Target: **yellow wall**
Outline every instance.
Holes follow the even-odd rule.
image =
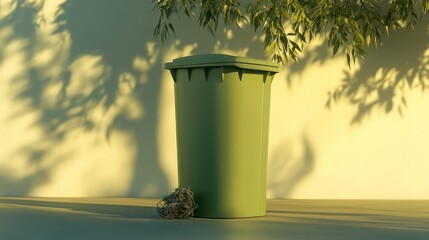
[[[0,0],[0,196],[135,196],[156,197],[163,196],[177,186],[173,82],[169,73],[163,69],[163,63],[177,57],[207,52],[232,54],[265,59],[260,36],[249,29],[242,31],[219,29],[216,39],[198,29],[184,17],[176,26],[178,34],[164,44],[152,38],[152,32],[157,20],[150,1],[130,0],[125,1],[107,0],[68,1],[48,0],[37,8],[28,4],[17,5],[14,0]],[[350,71],[342,54],[332,57],[322,39],[307,48],[299,63],[293,63],[284,67],[276,77],[272,87],[272,99],[268,180],[268,198],[326,198],[429,199],[429,151],[427,145],[429,114],[429,96],[418,89],[400,88],[408,77],[415,84],[420,80],[429,80],[429,20],[427,16],[414,32],[403,31],[395,33],[377,51],[369,49],[364,63],[358,64]],[[353,79],[360,88],[356,91],[349,93],[329,110],[325,108],[328,91],[334,90],[344,79]],[[362,97],[365,93],[364,82],[379,86],[380,90],[370,92],[364,106],[360,108],[349,101],[353,97]],[[402,93],[406,95],[407,106],[403,108],[403,118],[398,113],[397,108]],[[386,114],[386,107],[393,98],[393,110]],[[394,89],[395,98],[389,96],[389,89]]]

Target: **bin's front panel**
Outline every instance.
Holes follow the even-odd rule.
[[[272,77],[267,77],[266,72],[250,70],[242,72],[233,66],[205,68],[181,69],[176,70],[175,92],[179,179],[179,186],[184,187],[190,187],[195,195],[195,200],[199,206],[196,212],[196,216],[203,217],[226,218],[260,216],[265,214],[266,180],[270,87]]]

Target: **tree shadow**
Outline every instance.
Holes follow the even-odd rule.
[[[424,16],[422,22],[416,26],[415,30],[400,30],[392,32],[389,37],[384,38],[384,44],[377,49],[374,46],[369,49],[364,61],[361,61],[360,66],[355,73],[345,70],[341,84],[330,93],[331,100],[336,101],[340,99],[344,99],[356,108],[356,112],[351,121],[352,124],[359,124],[375,110],[381,110],[387,114],[396,109],[401,116],[407,104],[406,96],[409,91],[419,89],[424,93],[429,86],[429,20],[429,16]]]
[[[273,193],[273,198],[289,198],[302,180],[313,170],[315,161],[315,154],[313,146],[307,136],[304,133],[300,140],[302,141],[286,142],[282,143],[274,149],[272,159],[271,157],[268,172],[268,187]]]
[[[296,76],[301,74],[314,65],[321,65],[325,64],[329,59],[333,57],[330,49],[327,45],[326,39],[319,37],[321,38],[314,39],[312,44],[303,49],[304,54],[298,57],[298,62],[291,62],[287,67],[286,80],[288,87],[292,88],[295,83],[297,78]]]
[[[16,154],[23,155],[29,165],[39,164],[50,155],[52,150],[78,131],[104,131],[107,141],[112,132],[121,131],[131,134],[137,147],[135,156],[131,183],[126,196],[139,196],[149,185],[153,194],[158,195],[168,192],[170,188],[165,175],[159,164],[157,138],[159,99],[163,61],[154,50],[156,43],[146,31],[155,25],[154,16],[142,14],[142,10],[148,7],[148,3],[136,0],[129,1],[125,4],[112,0],[102,1],[64,1],[54,21],[56,28],[50,34],[64,40],[57,43],[69,48],[66,57],[54,54],[47,67],[34,66],[32,62],[40,44],[39,31],[36,23],[45,2],[37,1],[30,3],[24,0],[15,0],[11,6],[13,12],[0,21],[0,26],[12,27],[14,34],[9,38],[4,40],[5,45],[20,40],[25,41],[24,46],[18,50],[26,55],[23,63],[28,69],[12,80],[14,85],[20,86],[13,90],[15,102],[25,102],[25,107],[11,115],[12,121],[31,112],[36,113],[37,117],[31,125],[42,128],[43,140],[37,144],[31,143],[17,150]],[[50,164],[20,180],[12,179],[5,173],[0,174],[2,181],[0,192],[4,195],[27,195],[35,188],[49,182],[50,174],[55,166],[65,159],[70,160],[74,153],[69,153],[61,160],[54,160]],[[50,65],[62,60],[61,72],[54,77],[45,75]],[[111,121],[104,128],[100,126],[106,115],[116,107]],[[47,99],[46,94],[54,86],[60,86],[55,94]],[[85,77],[85,73],[78,73],[94,67],[98,72]],[[134,105],[125,103],[122,108],[118,107],[118,100],[133,101]],[[142,63],[140,67],[134,63],[138,60]],[[132,114],[139,111],[145,114]],[[94,117],[97,113],[102,117]],[[69,44],[65,39],[70,38]]]
[[[7,54],[15,54],[19,52],[26,52],[19,57],[23,65],[31,66],[31,60],[30,53],[34,51],[36,45],[37,33],[37,28],[40,21],[38,13],[43,6],[43,2],[36,2],[33,4],[29,4],[24,0],[16,0],[9,3],[3,3],[1,10],[6,11],[11,11],[8,15],[0,20],[0,29],[9,29],[14,32],[2,39],[0,50],[0,60],[6,60]],[[25,78],[23,73],[16,74],[11,80],[17,86],[10,90],[19,89],[14,97],[17,102],[26,104],[24,110],[13,113],[11,117],[12,121],[16,116],[28,114],[28,111],[39,108],[43,109],[43,100],[42,91],[50,82],[42,78],[36,69],[29,69],[28,74],[28,79]],[[7,170],[0,169],[0,194],[5,195],[24,195],[33,189],[34,187],[49,181],[49,173],[56,164],[51,164],[43,167],[35,174],[29,175],[19,180],[11,179]],[[26,156],[28,163],[31,167],[38,166],[48,151],[47,144],[42,144],[38,147],[30,146],[26,146],[19,150],[20,154]],[[61,139],[61,135],[53,134],[48,133],[44,143],[51,143],[52,141]],[[5,47],[12,44],[17,45],[11,50],[7,50]],[[51,115],[50,109],[45,109],[42,114]],[[6,159],[11,162],[17,161],[16,159]],[[49,130],[49,122],[44,126]],[[44,116],[38,119],[40,122]]]
[[[428,28],[429,24],[429,17],[424,15],[421,21],[413,30],[404,29],[391,32],[389,36],[384,37],[383,45],[376,47],[372,44],[368,49],[364,59],[356,59],[357,63],[351,66],[351,69],[345,68],[338,70],[343,72],[343,77],[337,87],[330,91],[326,106],[330,108],[337,102],[343,100],[347,102],[356,109],[355,113],[351,120],[352,125],[360,123],[374,111],[381,111],[387,114],[392,113],[394,109],[403,117],[407,104],[407,93],[420,89],[423,93],[429,88],[429,32]],[[327,61],[333,57],[331,51],[327,45],[326,39],[321,38],[307,47],[297,63],[291,63],[287,68],[286,81],[289,87],[293,87],[296,82],[298,76],[309,69],[314,65],[321,65],[328,64]],[[344,56],[340,56],[346,61]]]
[[[72,104],[71,109],[83,106],[84,111],[80,113],[82,117],[88,116],[90,111],[95,107],[102,105],[106,113],[118,103],[118,98],[122,95],[121,90],[125,86],[129,100],[136,101],[138,107],[133,107],[126,103],[105,130],[107,140],[114,131],[121,131],[131,134],[137,152],[135,156],[131,182],[126,196],[139,196],[149,188],[153,190],[150,194],[160,195],[168,192],[170,188],[166,176],[159,163],[157,140],[158,116],[161,81],[159,79],[163,64],[162,59],[158,55],[164,55],[160,47],[160,53],[154,52],[152,48],[157,48],[156,42],[146,32],[150,26],[155,24],[151,15],[142,14],[141,10],[147,8],[147,3],[136,0],[129,1],[125,4],[112,0],[102,1],[71,1],[67,0],[60,7],[60,11],[56,19],[58,26],[56,34],[70,34],[71,43],[69,60],[71,64],[84,55],[102,56],[99,64],[106,67],[105,71],[88,96],[77,96],[76,104]],[[144,68],[136,68],[134,63],[139,57],[151,65]],[[63,89],[66,94],[70,81],[66,80]],[[145,112],[142,114],[133,114],[133,112]],[[66,74],[69,78],[72,74]],[[148,45],[150,42],[153,46]]]

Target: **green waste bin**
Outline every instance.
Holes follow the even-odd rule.
[[[171,62],[165,64],[165,68],[169,69],[175,82],[175,95],[177,142],[179,187],[189,187],[194,193],[194,198],[198,206],[194,214],[195,217],[219,218],[230,218],[253,217],[265,215],[266,205],[266,181],[268,146],[269,118],[271,84],[274,74],[279,71],[279,65],[261,60],[218,54],[204,54],[175,59]]]

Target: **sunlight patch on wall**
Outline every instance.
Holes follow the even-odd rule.
[[[56,52],[52,49],[43,49],[43,50],[38,52],[33,58],[33,60],[32,65],[36,67],[43,67],[49,64],[53,61]]]
[[[216,41],[216,43],[213,49],[213,52],[216,53],[231,55],[236,56],[246,57],[248,52],[249,52],[249,48],[243,48],[236,50],[231,49],[226,45],[220,41]]]
[[[107,69],[102,63],[102,56],[86,55],[80,57],[71,64],[70,67],[71,75],[70,84],[67,89],[68,94],[72,96],[75,95],[88,95],[92,92],[94,88],[99,86],[104,74],[106,74]]]
[[[224,35],[225,34],[227,39],[229,40],[233,39],[234,35],[232,30],[230,29],[225,29],[224,31]]]
[[[177,169],[177,159],[176,136],[175,111],[174,92],[174,82],[168,70],[165,70],[161,78],[160,102],[159,103],[160,108],[159,115],[158,140],[160,162],[169,179],[170,186],[173,187],[178,186]]]
[[[28,40],[18,39],[8,44],[3,45],[3,55],[4,59],[1,64],[0,69],[2,69],[2,77],[3,81],[7,81],[5,79],[13,80],[17,78],[24,72],[26,67],[23,63],[26,59],[26,55],[23,50],[28,44]]]
[[[307,189],[303,188],[296,193],[321,198],[371,198],[418,199],[427,198],[429,193],[428,189],[429,183],[425,176],[429,167],[423,139],[429,134],[426,128],[415,128],[411,126],[422,126],[429,120],[428,115],[421,109],[429,103],[428,98],[413,97],[410,106],[407,110],[406,120],[396,116],[386,116],[382,114],[377,114],[367,121],[365,125],[351,129],[343,128],[348,134],[338,135],[334,138],[324,138],[327,143],[321,147],[318,171],[313,175],[314,179],[323,179],[323,181],[316,181],[308,182]]]
[[[145,115],[145,111],[144,107],[140,101],[139,100],[132,97],[124,96],[119,96],[116,103],[118,109],[117,113],[118,115],[120,110],[120,114],[123,114],[126,118],[130,120],[134,120],[143,119]]]
[[[129,72],[125,72],[119,75],[118,92],[119,95],[129,95],[133,93],[135,89],[137,84],[137,80],[135,76],[131,73]]]
[[[0,3],[0,20],[6,17],[11,14],[15,10],[16,6],[16,0],[1,0]]]
[[[142,72],[148,71],[153,65],[156,61],[158,57],[159,52],[160,51],[155,49],[155,43],[153,42],[148,42],[147,44],[146,42],[146,47],[147,55],[145,56],[136,56],[133,62],[133,68]]]
[[[167,49],[164,55],[164,62],[169,62],[176,58],[187,56],[191,55],[194,50],[198,47],[198,44],[196,43],[185,45],[181,48],[183,49],[178,49],[178,46],[180,46],[181,42],[180,40],[175,40],[173,44]]]
[[[21,179],[37,171],[37,164],[32,166],[32,162],[27,158],[29,157],[25,146],[31,146],[32,143],[37,142],[43,135],[41,129],[34,126],[34,122],[38,119],[38,113],[34,111],[22,115],[18,118],[14,119],[14,121],[2,121],[1,124],[2,136],[0,149],[2,153],[2,157],[0,159],[0,168],[9,176],[13,179]],[[6,116],[6,118],[10,118],[10,116]]]
[[[177,170],[176,133],[175,116],[174,89],[174,82],[169,71],[163,69],[160,77],[161,81],[159,108],[159,120],[157,132],[158,137],[159,155],[160,165],[166,174],[171,189],[178,187]],[[191,55],[193,50],[197,47],[197,44],[187,45],[182,48],[184,49],[176,49],[180,42],[177,41],[166,53],[163,59],[163,63],[170,62],[174,59],[185,56]]]
[[[82,118],[75,116],[86,107],[73,102],[91,94],[106,77],[110,69],[104,65],[102,57],[97,55],[83,55],[70,64],[69,60],[71,41],[70,36],[67,32],[60,34],[53,33],[57,27],[54,22],[58,7],[63,1],[46,1],[42,9],[37,14],[38,26],[20,38],[16,37],[13,25],[0,28],[0,77],[0,108],[0,129],[2,133],[0,140],[0,180],[0,193],[27,196],[117,196],[127,194],[136,151],[134,139],[129,133],[118,131],[111,132],[109,142],[105,138],[106,131],[116,115],[122,111],[123,105],[129,108],[128,117],[141,118],[144,113],[136,111],[143,108],[135,101],[127,101],[136,84],[133,75],[126,72],[121,75],[119,104],[106,112],[103,106],[94,105],[88,110],[87,120],[97,124],[98,128],[93,131],[82,125]],[[34,27],[32,22],[27,22],[29,31]]]
[[[0,175],[7,178],[11,183],[28,182],[33,176],[37,176],[44,178],[44,171],[52,164],[50,155],[45,150],[53,146],[45,137],[44,131],[42,127],[36,124],[40,118],[40,112],[33,109],[28,109],[28,102],[23,102],[15,101],[12,97],[14,93],[21,90],[15,86],[16,81],[29,81],[24,78],[11,80],[5,79],[1,87],[10,90],[0,95],[1,103],[2,114],[0,114],[0,130],[2,133],[0,140],[0,152],[2,153],[0,159]],[[6,187],[0,185],[0,193]],[[15,192],[26,191],[22,189],[15,189]],[[9,187],[13,188],[13,184]]]
[[[28,105],[28,102],[24,100],[18,101],[13,97],[13,93],[19,92],[25,88],[25,83],[28,79],[26,72],[29,66],[26,63],[27,56],[24,49],[28,46],[29,40],[17,39],[7,43],[0,40],[1,46],[0,50],[3,56],[0,63],[0,100],[0,109],[3,109],[0,113],[0,128],[1,134],[0,143],[0,150],[1,154],[0,161],[0,166],[1,172],[13,180],[19,180],[35,172],[38,168],[37,164],[31,164],[21,150],[22,146],[30,143],[39,138],[41,134],[41,128],[34,127],[34,123],[39,117],[39,113],[32,110],[24,111]],[[7,27],[1,32],[5,39],[8,35],[13,33],[13,29]]]
[[[147,74],[146,74],[151,67],[155,64],[158,58],[160,50],[155,48],[155,43],[153,42],[147,42],[146,44],[146,48],[147,54],[144,56],[136,56],[133,61],[132,66],[133,68],[141,73],[140,76],[139,82],[143,84],[146,83],[147,79]]]
[[[3,48],[4,46],[4,42],[8,39],[6,38],[12,37],[13,33],[14,35],[14,30],[12,26],[2,26],[2,29],[0,29],[0,43],[1,41]]]
[[[70,152],[71,155],[65,156],[68,160],[63,162],[54,169],[51,174],[49,183],[43,185],[33,190],[29,195],[34,196],[52,196],[77,197],[116,196],[123,196],[126,192],[127,188],[130,184],[132,168],[136,150],[136,146],[132,137],[128,134],[124,132],[114,131],[110,144],[104,144],[92,133],[81,134],[79,137],[71,137],[60,144],[58,151],[54,150],[53,155],[60,155],[65,152]]]
[[[65,2],[67,0],[57,0],[53,1],[49,0],[35,0],[36,2],[39,1],[43,1],[43,5],[42,9],[38,12],[38,16],[43,18],[44,19],[43,30],[47,32],[51,32],[54,28],[56,26],[52,23],[55,18],[59,14],[60,8],[59,6]]]

